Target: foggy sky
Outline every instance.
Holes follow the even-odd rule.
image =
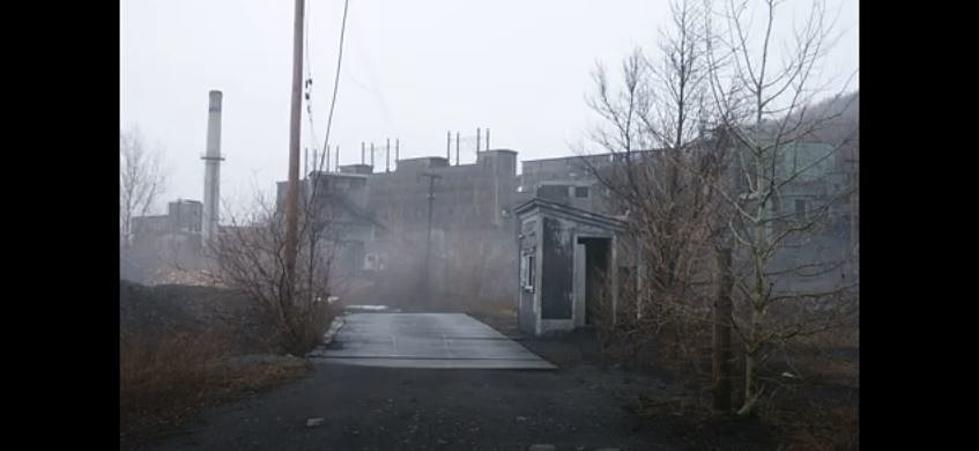
[[[519,160],[571,155],[570,145],[585,140],[589,125],[597,121],[583,100],[593,87],[590,73],[599,60],[615,71],[622,57],[639,44],[650,51],[656,47],[657,28],[666,25],[668,0],[552,1],[481,0],[351,0],[344,47],[344,59],[330,145],[341,145],[341,164],[359,163],[361,140],[383,148],[386,138],[401,138],[401,158],[445,154],[446,130],[462,132],[462,163],[474,162],[476,127],[492,128],[492,147],[517,150]],[[222,143],[222,199],[240,207],[250,201],[255,190],[270,191],[287,176],[292,52],[293,0],[125,0],[121,2],[120,45],[120,128],[136,123],[151,145],[163,149],[169,170],[168,188],[158,206],[177,198],[202,200],[206,126],[208,91],[215,88],[224,92]],[[309,57],[313,80],[313,113],[316,147],[322,147],[335,67],[343,0],[309,0]],[[848,74],[858,68],[858,3],[854,0],[830,1],[830,11],[840,13],[837,29],[845,33],[827,60],[828,67]],[[309,123],[304,108],[303,146],[312,146]],[[376,168],[383,171],[384,153],[376,153]]]

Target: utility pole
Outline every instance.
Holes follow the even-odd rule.
[[[441,176],[433,173],[424,173],[419,176],[429,178],[428,199],[428,217],[427,228],[426,251],[424,266],[422,283],[424,284],[423,289],[424,298],[430,302],[431,296],[430,269],[431,239],[434,196],[434,186],[435,180],[441,178]]]
[[[293,63],[291,98],[288,186],[285,209],[285,252],[286,302],[291,303],[293,299],[295,276],[295,270],[298,247],[298,214],[299,192],[298,180],[299,176],[299,154],[301,125],[302,57],[303,46],[304,0],[295,0]]]

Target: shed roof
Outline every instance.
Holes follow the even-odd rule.
[[[624,230],[626,224],[622,220],[590,211],[573,207],[563,204],[536,197],[526,202],[525,202],[514,208],[514,212],[519,218],[535,212],[544,212],[578,222],[613,229],[619,231]]]

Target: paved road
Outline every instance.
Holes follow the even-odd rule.
[[[465,314],[457,313],[353,313],[344,317],[344,324],[331,346],[313,353],[318,361],[333,364],[403,368],[486,369],[556,369],[556,367],[485,324]]]

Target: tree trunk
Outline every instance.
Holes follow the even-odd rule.
[[[719,250],[717,255],[719,272],[721,276],[719,284],[717,297],[715,301],[714,318],[713,349],[713,383],[714,387],[713,400],[713,407],[716,411],[723,412],[730,411],[732,394],[731,363],[732,356],[730,319],[732,314],[732,305],[733,277],[731,272],[732,258],[732,250],[728,247]]]

